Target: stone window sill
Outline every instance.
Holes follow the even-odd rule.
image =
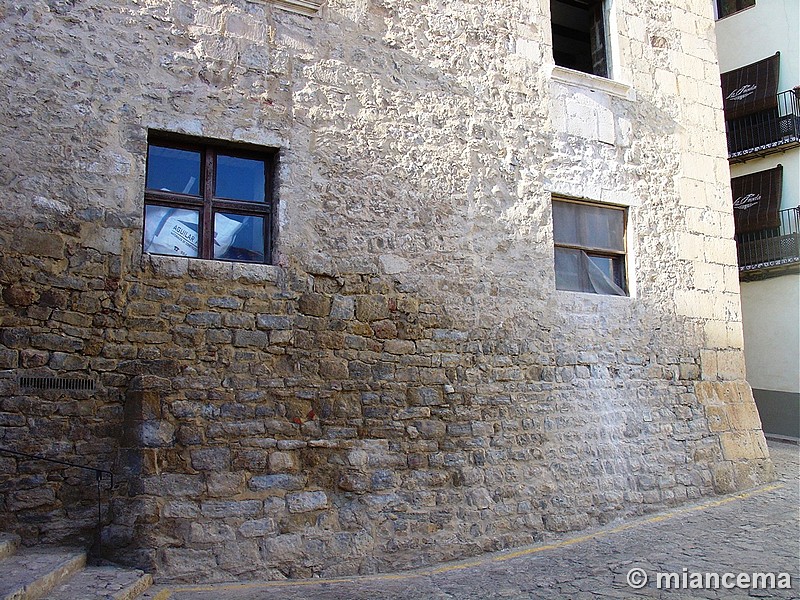
[[[576,291],[568,290],[563,290],[554,288],[555,292],[563,295],[567,298],[581,299],[599,304],[607,301],[614,302],[626,302],[636,299],[631,289],[626,295],[618,295]]]
[[[318,12],[325,0],[265,0],[286,11],[309,16],[313,16]]]
[[[141,261],[143,271],[150,267],[153,273],[160,276],[172,278],[189,277],[194,279],[232,281],[243,280],[252,283],[277,283],[283,272],[282,268],[275,265],[233,262],[190,258],[163,255],[143,254]]]
[[[590,89],[594,91],[599,91],[626,99],[633,100],[633,91],[630,85],[610,79],[558,66],[554,66],[551,75],[551,80],[561,83]]]

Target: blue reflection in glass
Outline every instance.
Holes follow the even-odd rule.
[[[215,197],[254,202],[264,202],[266,182],[265,171],[265,161],[261,160],[218,154],[217,159],[217,165]]]
[[[214,229],[215,240],[214,249],[214,258],[250,262],[264,262],[264,217],[250,216],[219,212],[215,214]]]
[[[148,159],[146,185],[148,189],[195,195],[199,195],[199,187],[201,164],[201,152],[150,145],[148,149]]]

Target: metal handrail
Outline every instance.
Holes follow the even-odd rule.
[[[34,460],[38,460],[62,465],[70,467],[94,472],[96,481],[97,497],[97,544],[98,554],[102,556],[102,536],[101,534],[103,526],[102,522],[101,499],[101,483],[105,475],[109,476],[109,484],[106,491],[113,491],[114,483],[114,473],[108,470],[91,467],[58,459],[50,458],[0,447],[0,453]]]
[[[740,271],[748,271],[800,262],[800,207],[795,207],[778,211],[779,222],[777,226],[750,232],[736,234],[737,253]]]
[[[726,131],[729,159],[742,158],[754,153],[767,154],[800,143],[800,91],[796,88],[777,94],[775,107],[726,121]]]

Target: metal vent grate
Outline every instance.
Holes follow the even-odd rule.
[[[36,377],[24,376],[19,378],[19,386],[24,389],[47,390],[87,391],[95,391],[95,382],[93,379],[83,378],[49,377]]]

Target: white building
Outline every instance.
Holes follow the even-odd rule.
[[[740,267],[741,293],[747,379],[752,386],[765,431],[771,435],[800,437],[800,250],[798,246],[798,223],[800,219],[800,125],[800,4],[795,0],[716,0],[718,18],[716,26],[720,68],[723,75],[723,87]]]

